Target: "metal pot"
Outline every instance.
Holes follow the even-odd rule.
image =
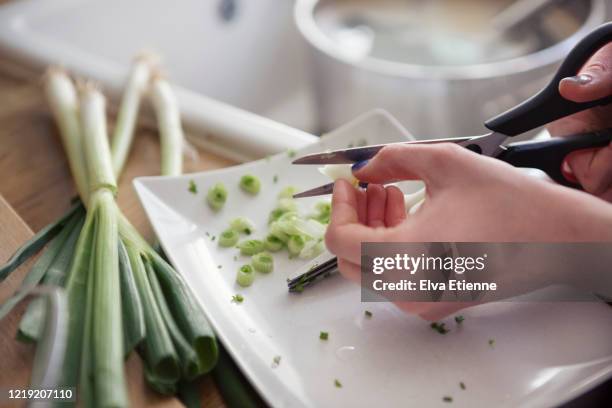
[[[323,131],[331,129],[372,108],[385,108],[419,138],[441,137],[484,133],[483,121],[509,108],[539,90],[576,41],[605,20],[606,8],[604,0],[549,0],[549,4],[513,29],[492,39],[491,30],[475,44],[497,52],[482,52],[470,61],[469,52],[457,51],[455,44],[457,38],[449,36],[441,41],[431,37],[448,30],[445,24],[462,20],[465,31],[490,25],[491,15],[475,16],[482,5],[496,3],[485,0],[437,0],[433,1],[403,0],[297,0],[295,11],[297,27],[310,45],[317,115]],[[412,40],[414,46],[432,47],[433,42],[449,46],[453,60],[440,61],[414,52],[404,52],[396,43],[383,45],[380,52],[373,46],[379,37],[393,38],[394,29],[404,39]],[[440,13],[427,16],[420,15],[425,4],[435,4]],[[454,18],[443,23],[436,19],[445,14]],[[501,10],[509,4],[510,0],[499,0]],[[385,13],[385,7],[404,7],[396,10]],[[415,28],[419,21],[427,18],[428,23]],[[409,34],[400,31],[413,24]],[[337,38],[348,34],[348,40],[343,42]],[[401,16],[408,16],[411,20],[407,22]],[[456,7],[445,12],[445,7]]]

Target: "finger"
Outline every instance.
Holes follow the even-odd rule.
[[[404,195],[402,191],[395,186],[386,187],[387,193],[386,205],[385,214],[385,225],[388,227],[393,227],[403,222],[406,218],[407,213],[406,212],[404,200]]]
[[[346,278],[350,280],[355,282],[360,283],[360,275],[361,273],[360,266],[342,258],[338,258],[338,268],[341,274]]]
[[[609,164],[612,163],[612,144],[599,149],[588,149],[576,151],[569,154],[565,159],[565,164],[570,168],[573,175],[587,192],[599,196],[603,194],[612,187],[612,166]]]
[[[367,225],[374,228],[383,227],[385,226],[385,214],[387,195],[385,188],[381,185],[377,184],[369,184],[367,188]]]
[[[464,167],[464,163],[474,154],[463,148],[451,143],[439,143],[441,144],[423,145],[395,144],[384,147],[367,164],[357,163],[354,167],[353,173],[360,181],[379,184],[383,184],[394,181],[419,179],[424,181],[430,189],[449,183],[458,173],[457,168]]]
[[[367,221],[367,198],[366,191],[362,189],[356,189],[357,200],[358,214],[359,223],[366,225]]]
[[[358,190],[345,180],[339,179],[334,184],[331,208],[331,217],[337,225],[341,225],[355,223],[359,222],[359,214],[360,208],[358,194]]]
[[[565,98],[577,102],[586,102],[612,95],[612,43],[608,43],[607,45],[601,48],[589,59],[576,76],[564,78],[559,85],[559,92]]]

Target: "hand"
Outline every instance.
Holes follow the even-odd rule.
[[[385,147],[366,165],[353,173],[359,180],[371,183],[366,192],[356,189],[343,180],[336,181],[332,202],[332,214],[326,237],[327,248],[338,257],[340,273],[352,280],[360,282],[360,242],[445,242],[464,241],[487,242],[520,242],[537,241],[552,242],[612,240],[612,211],[607,203],[587,194],[527,176],[520,170],[498,160],[476,154],[453,144],[432,145],[395,145]],[[402,194],[394,187],[383,188],[379,184],[398,179],[419,179],[425,181],[427,192],[425,202],[415,214],[406,217]],[[435,320],[469,305],[456,303],[398,303],[402,309],[430,320]]]
[[[612,43],[608,43],[594,54],[576,76],[563,79],[559,85],[559,92],[565,98],[577,102],[584,102],[598,99],[612,95]],[[604,148],[581,150],[568,155],[564,163],[564,172],[574,176],[580,183],[586,191],[612,203],[612,144]],[[561,136],[601,129],[612,127],[612,105],[607,105],[590,109],[559,120],[550,124],[548,128],[552,136]]]

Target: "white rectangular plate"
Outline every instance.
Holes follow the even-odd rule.
[[[404,314],[388,303],[361,304],[359,287],[336,275],[299,294],[288,294],[286,283],[308,261],[287,259],[285,254],[275,255],[275,270],[269,275],[258,274],[252,287],[244,289],[235,284],[236,269],[249,259],[240,256],[235,261],[236,248],[221,248],[209,236],[218,235],[235,216],[245,216],[256,222],[256,237],[265,233],[268,215],[281,188],[291,184],[299,190],[313,187],[328,181],[311,166],[292,166],[287,152],[271,158],[215,171],[168,178],[156,177],[141,178],[134,182],[141,201],[170,259],[194,290],[221,340],[267,402],[276,407],[444,406],[443,396],[453,397],[452,406],[467,407],[518,406],[526,407],[552,406],[571,399],[609,377],[612,371],[612,310],[603,303],[500,303],[483,305],[464,311],[465,321],[460,328],[449,318],[450,333],[441,335],[431,329],[428,323],[416,317]],[[363,141],[381,143],[404,140],[408,134],[390,117],[379,110],[363,116],[297,153],[302,154],[342,147]],[[218,213],[213,213],[204,202],[207,189],[216,182],[223,182],[229,191],[227,205]],[[240,191],[237,180],[246,173],[257,175],[262,181],[262,191],[255,198]],[[304,212],[320,198],[300,200]],[[231,303],[232,295],[240,293],[246,298],[242,304]],[[198,187],[196,196],[188,191],[189,180],[194,180]],[[329,331],[329,341],[318,340],[320,331]],[[280,364],[274,368],[274,356],[281,356]],[[372,318],[364,317],[365,309],[374,313]],[[335,378],[342,382],[342,388],[334,387]],[[466,384],[467,390],[460,389],[459,382]],[[495,339],[494,347],[489,345],[489,339]]]

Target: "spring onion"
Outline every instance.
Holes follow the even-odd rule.
[[[268,220],[268,224],[270,224],[278,220],[281,216],[287,212],[287,211],[280,208],[275,208],[270,212]]]
[[[152,70],[157,62],[157,57],[150,54],[140,54],[133,62],[125,90],[122,97],[112,138],[112,143],[111,147],[114,173],[117,176],[121,173],[126,161],[132,141],[141,99],[142,96],[149,84]]]
[[[236,281],[240,286],[244,287],[248,287],[253,283],[254,279],[254,272],[252,266],[247,264],[240,267],[237,272]]]
[[[278,195],[278,199],[286,198],[290,198],[291,199],[296,192],[296,188],[293,186],[287,186],[280,191]]]
[[[261,252],[252,256],[251,264],[256,271],[264,273],[268,273],[272,271],[274,266],[273,263],[273,258],[271,254],[267,252]]]
[[[462,390],[466,390],[466,386],[464,382],[460,382],[459,385]]]
[[[229,229],[224,231],[220,234],[218,242],[219,246],[224,247],[232,247],[236,245],[239,239],[239,235],[237,231],[233,229]]]
[[[305,241],[303,237],[299,235],[292,235],[287,243],[287,247],[291,256],[298,256],[304,247],[305,245]]]
[[[241,177],[239,185],[242,190],[250,194],[255,195],[259,193],[261,187],[261,183],[259,179],[255,176],[248,174]]]
[[[242,303],[244,301],[244,297],[242,295],[238,294],[232,296],[232,302],[238,303]]]
[[[342,383],[337,379],[335,379],[334,382],[335,387],[338,388],[342,388]]]
[[[322,340],[328,340],[329,336],[329,333],[327,332],[321,331],[320,334],[319,338]]]
[[[197,192],[198,192],[196,183],[192,180],[189,180],[188,191],[193,194],[197,194]]]
[[[178,104],[169,84],[158,72],[153,77],[150,88],[152,104],[156,112],[160,137],[161,150],[162,154],[161,159],[161,173],[167,175],[180,175],[182,168],[182,156],[184,136],[181,125]]]
[[[209,206],[215,211],[219,211],[224,205],[227,199],[227,195],[228,195],[227,191],[225,187],[222,183],[217,183],[208,190],[207,195],[207,201]]]
[[[260,240],[252,239],[251,240],[247,240],[240,243],[236,246],[240,249],[240,254],[251,256],[263,251],[265,248],[264,242]]]
[[[466,318],[462,315],[458,315],[454,317],[455,322],[459,325],[462,324],[465,319]]]
[[[353,176],[352,172],[352,168],[350,164],[329,164],[319,168],[319,172],[335,181],[339,179],[343,179],[356,186],[358,184],[358,180]]]
[[[444,396],[443,399],[444,402],[451,403],[453,400],[453,398],[449,396]]]
[[[282,249],[284,245],[284,242],[280,239],[274,235],[270,234],[269,234],[264,241],[265,249],[269,251],[274,252],[278,251]]]
[[[255,231],[254,224],[248,219],[244,217],[237,217],[230,222],[230,228],[238,232],[238,233],[242,233],[248,235]]]
[[[367,318],[372,318],[373,314],[371,311],[367,310],[366,309],[364,313]]]

